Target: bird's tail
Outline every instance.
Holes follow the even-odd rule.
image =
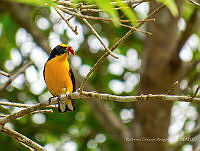
[[[64,112],[73,111],[75,110],[74,104],[75,104],[73,100],[67,99],[64,100],[66,101],[59,101],[58,106],[58,111],[62,113]]]

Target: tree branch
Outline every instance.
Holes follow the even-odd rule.
[[[69,99],[93,99],[106,100],[120,102],[127,102],[146,101],[150,100],[165,101],[171,101],[173,102],[178,101],[196,103],[200,103],[200,98],[194,98],[190,96],[185,96],[167,95],[163,94],[155,95],[150,94],[146,95],[134,96],[119,96],[108,94],[103,93],[89,92],[84,91],[80,94],[79,92],[75,92],[71,94],[68,94],[62,95],[58,98],[62,98],[60,99],[57,98],[59,97],[54,97],[49,100],[51,101],[45,101],[32,106],[22,110],[14,113],[0,120],[0,125],[3,125],[8,122],[15,119],[26,115],[30,113],[45,107],[49,105],[50,104],[57,104],[59,100]]]
[[[189,2],[199,7],[200,7],[200,4],[192,0],[188,0],[188,2]]]
[[[126,27],[132,29],[132,28],[136,31],[149,35],[152,35],[152,33],[147,31],[144,31],[134,27],[124,24],[120,24],[121,26]]]
[[[18,103],[12,102],[0,101],[0,105],[7,106],[11,106],[15,107],[24,108],[32,107],[34,105],[28,104]],[[57,108],[57,106],[53,105],[48,105],[50,106],[46,106],[46,108]]]
[[[110,22],[114,20],[110,18],[100,17],[92,16],[79,14],[75,12],[71,11],[70,10],[59,7],[56,8],[58,8],[64,12],[70,15],[76,16],[80,18],[90,19],[93,20],[108,21]],[[154,19],[150,18],[142,20],[122,20],[124,19],[119,20],[120,22],[125,23],[129,23],[133,21],[138,22],[143,22],[154,21]]]
[[[25,71],[27,67],[28,67],[33,64],[32,61],[29,61],[27,62],[14,74],[9,77],[9,80],[5,83],[1,85],[0,86],[0,91],[1,91],[9,85],[12,81],[16,79],[17,76]]]
[[[1,131],[11,137],[24,146],[24,143],[27,147],[28,145],[28,148],[31,148],[38,151],[46,151],[46,149],[41,146],[25,136],[7,127],[3,127]]]
[[[92,69],[91,68],[89,72],[83,80],[82,85],[81,83],[82,88],[81,86],[82,90],[84,88],[86,83],[91,76],[100,66],[104,61],[106,58],[106,57],[111,53],[107,51],[107,52],[103,54],[95,64]],[[143,25],[144,23],[145,22],[140,22],[142,23],[139,23],[136,27],[131,29],[121,38],[110,48],[110,51],[113,51],[125,40],[134,32],[136,31],[135,28],[137,29]],[[159,7],[150,14],[147,18],[147,19],[151,18],[157,14],[161,9],[165,7],[165,5],[162,5]]]
[[[28,114],[32,114],[45,113],[53,113],[53,110],[49,109],[45,109],[47,110],[38,110],[30,113]],[[9,116],[11,114],[5,115],[7,114],[0,114],[0,118]]]
[[[0,69],[0,74],[7,77],[10,77],[10,74],[5,72],[1,70]]]
[[[67,18],[66,19],[64,15],[62,15],[62,14],[59,10],[58,8],[54,7],[54,8],[56,11],[60,16],[66,23],[71,30],[77,35],[78,35],[77,26],[74,27],[76,28],[73,27]]]
[[[55,0],[54,0],[58,5],[62,5],[66,7],[77,8],[81,9],[79,10],[86,9],[97,9],[97,6],[94,4],[80,4],[82,5],[78,4],[75,4],[69,1]],[[127,3],[136,4],[140,3],[140,1],[123,1],[123,2],[129,4]],[[113,5],[115,5],[119,2],[109,2]],[[142,0],[142,2],[146,2],[150,0]]]
[[[102,12],[102,10],[98,9],[98,7],[94,4],[75,4],[69,1],[65,1],[55,0],[58,5],[60,5],[64,6],[69,9],[73,9],[74,8],[80,9],[81,12]],[[131,0],[129,1],[123,1],[123,2],[128,4],[131,8],[135,8],[136,7],[142,3],[144,2],[148,2],[152,0],[133,1]],[[112,9],[118,10],[128,8],[128,6],[126,7],[120,7],[114,8]],[[111,2],[112,5],[117,6],[115,5],[119,3],[117,2]],[[134,4],[134,6],[130,6],[132,5]]]
[[[94,34],[102,45],[110,54],[110,55],[116,59],[119,59],[119,57],[118,57],[111,52],[111,51],[106,45],[103,41],[99,34],[97,32],[88,21],[84,18],[82,19],[85,24],[89,27],[92,32],[93,34],[94,32]],[[77,14],[78,12],[81,16],[81,13],[77,11]]]

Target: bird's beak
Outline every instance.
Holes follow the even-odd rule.
[[[71,54],[75,56],[75,52],[73,48],[70,46],[69,46],[66,48],[68,52],[69,51],[71,53],[73,53]]]

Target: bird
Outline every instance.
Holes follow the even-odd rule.
[[[58,111],[62,113],[65,112],[70,111],[74,111],[75,107],[74,106],[74,101],[69,99],[63,98],[66,100],[61,100],[61,99],[63,95],[72,93],[76,91],[75,84],[75,78],[69,62],[68,60],[69,54],[70,53],[75,56],[75,53],[73,48],[72,47],[65,44],[59,44],[51,51],[49,57],[44,66],[43,74],[46,85],[48,89],[53,96],[58,96],[59,100],[58,101]]]

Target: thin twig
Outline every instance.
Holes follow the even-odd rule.
[[[150,32],[144,31],[134,27],[124,24],[120,24],[121,26],[126,27],[132,29],[132,28],[139,32],[141,32],[148,35],[152,35],[152,33]]]
[[[195,92],[192,96],[192,98],[196,97],[196,95],[197,95],[200,88],[200,86],[198,86],[196,90],[195,91]]]
[[[170,94],[177,86],[179,83],[178,81],[175,81],[173,85],[168,91],[166,94]]]
[[[7,117],[9,115],[1,114],[0,113],[0,118],[5,117]]]
[[[75,16],[70,16],[67,20],[69,21]]]
[[[0,69],[0,74],[7,77],[10,77],[10,74],[5,72],[1,70]]]
[[[189,2],[198,6],[199,8],[200,4],[192,0],[188,0]]]
[[[12,102],[0,101],[0,105],[7,106],[11,106],[15,107],[24,108],[32,107],[34,105],[28,104],[18,103]],[[57,106],[53,105],[48,105],[50,106],[46,106],[46,108],[57,108]]]
[[[81,14],[82,13],[87,12],[92,13],[90,12],[94,13],[103,12],[103,10],[99,9],[80,9]],[[127,9],[129,7],[116,7],[118,8],[113,8],[114,10],[118,10]]]
[[[140,5],[141,4],[145,2],[150,2],[152,0],[144,0],[140,1],[139,0],[136,4],[135,2],[135,5],[131,7],[133,9]]]
[[[28,149],[30,150],[28,151],[33,151],[35,150],[22,142],[17,141],[19,142],[18,143],[22,145],[24,147]]]
[[[103,46],[110,54],[110,55],[116,59],[117,59],[119,58],[110,51],[110,50],[103,41],[100,36],[97,32],[88,21],[84,18],[82,19],[85,24],[87,25],[97,38],[99,41]]]
[[[104,61],[106,58],[106,57],[111,53],[107,52],[103,54],[100,58],[95,64],[92,69],[91,68],[89,72],[86,76],[81,83],[81,86],[79,90],[80,92],[81,93],[86,84],[86,83],[91,76],[93,72],[97,70]],[[112,51],[113,51],[125,40],[135,31],[136,31],[135,28],[137,29],[143,25],[144,23],[145,22],[140,22],[142,23],[139,23],[136,27],[131,29],[121,38],[109,49]],[[152,12],[147,18],[147,19],[151,18],[158,13],[161,9],[165,7],[166,6],[162,4],[162,5]]]
[[[128,32],[114,44],[110,49],[112,51],[115,49],[125,40],[134,32],[135,32],[135,29],[134,28],[130,30],[128,31],[130,32]],[[165,5],[163,4],[160,6],[149,15],[145,20],[152,19],[161,9],[165,7]],[[140,22],[135,28],[138,28],[142,26],[145,22]]]
[[[63,1],[55,0],[58,5],[63,5],[61,6],[76,8],[81,10],[84,9],[97,9],[98,7],[96,5],[92,4],[81,4],[83,5],[71,3],[70,1]],[[143,2],[147,2],[151,0],[143,0],[141,1],[122,1],[125,3],[137,4]],[[119,3],[117,2],[111,2],[111,4],[117,6],[115,5]]]
[[[90,19],[93,20],[108,21],[112,21],[114,20],[110,18],[100,17],[93,16],[83,15],[81,13],[81,15],[72,11],[59,7],[57,7],[57,8],[66,13],[70,15],[76,16],[80,18]],[[122,23],[137,22],[145,22],[154,21],[154,19],[148,18],[149,19],[139,20],[118,20]]]
[[[8,81],[5,83],[1,85],[0,86],[0,91],[1,91],[5,88],[15,79],[16,79],[17,76],[25,71],[27,67],[28,67],[33,64],[32,61],[29,61],[27,62],[14,74],[10,76]]]
[[[53,110],[49,109],[45,110],[39,110],[29,113],[29,114],[33,114],[44,113],[53,113]],[[0,114],[0,118],[9,116],[11,114]],[[28,114],[27,114],[27,115],[28,115]]]
[[[54,7],[54,8],[56,11],[60,16],[66,23],[71,30],[77,35],[78,35],[77,26],[74,27],[76,28],[73,27],[67,18],[63,15],[62,14],[59,10],[58,8]]]
[[[44,101],[44,102],[36,104],[37,105],[34,105],[31,107],[26,108],[19,111],[11,114],[8,116],[4,118],[0,119],[0,128],[6,123],[10,121],[18,118],[31,113],[45,107],[49,105],[49,101]],[[51,103],[56,104],[58,100],[56,98],[56,101],[51,101]]]
[[[32,114],[45,113],[53,113],[53,110],[49,109],[45,109],[47,110],[38,110],[31,113]]]
[[[46,149],[41,146],[25,136],[7,127],[3,127],[1,131],[14,139],[18,142],[20,142],[20,144],[22,143],[30,147],[35,150],[40,151],[46,151]]]
[[[128,3],[128,7],[129,5],[131,9],[133,9],[140,5],[141,4],[145,2],[149,2],[152,0],[146,0],[138,1],[134,1],[130,0]],[[125,16],[125,14],[124,14],[119,18],[124,18]]]

